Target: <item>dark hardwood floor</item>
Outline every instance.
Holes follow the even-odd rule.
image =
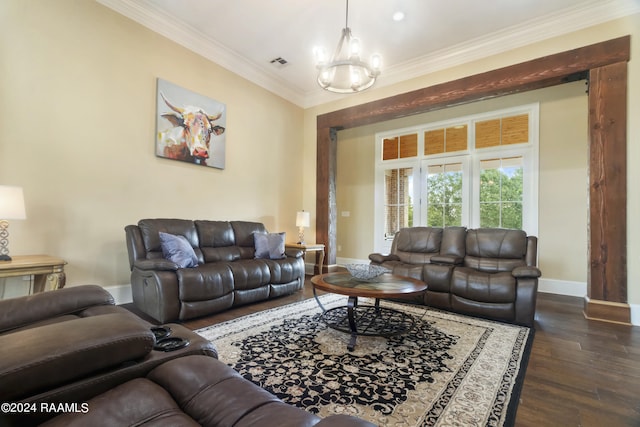
[[[536,313],[535,337],[517,413],[516,426],[558,426],[609,427],[640,426],[640,328],[586,320],[582,313],[583,302],[581,298],[540,293]],[[189,329],[196,329],[229,320],[244,315],[312,297],[311,285],[307,277],[304,290],[293,295],[238,308],[184,323]]]

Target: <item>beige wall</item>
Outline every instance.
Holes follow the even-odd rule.
[[[397,129],[532,103],[540,102],[540,128],[539,223],[540,255],[539,264],[546,277],[566,281],[586,282],[587,278],[587,149],[588,145],[587,124],[587,99],[585,82],[577,82],[557,87],[534,91],[456,107],[384,123],[341,131],[338,135],[337,176],[338,240],[338,257],[365,260],[374,248],[374,212],[375,133],[384,130]],[[349,217],[340,215],[344,211],[350,212]]]
[[[129,271],[123,227],[146,217],[163,217],[255,220],[264,222],[271,231],[287,231],[292,240],[296,239],[295,212],[301,208],[301,176],[303,110],[93,1],[61,0],[4,0],[0,2],[1,73],[0,78],[0,184],[24,186],[27,220],[11,222],[11,254],[47,253],[67,259],[68,284],[96,283],[105,286],[129,284]],[[227,104],[226,168],[221,170],[154,157],[156,81],[158,77]]]
[[[574,84],[577,92],[563,94],[571,88],[557,87],[557,95],[545,95],[544,108],[541,119],[540,186],[541,195],[539,209],[539,227],[541,267],[545,278],[566,281],[568,287],[587,280],[586,222],[587,218],[586,193],[587,184],[586,163],[587,129],[581,128],[579,123],[586,127],[588,111],[578,84]],[[633,219],[640,217],[640,194],[637,190],[637,184],[640,180],[640,169],[634,166],[640,159],[640,123],[633,117],[640,117],[640,49],[640,14],[631,16],[501,54],[394,85],[376,89],[305,110],[305,168],[316,167],[316,116],[325,113],[475,74],[626,35],[631,35],[631,60],[628,65],[629,80],[628,89],[628,226],[628,297],[637,314],[640,307],[640,224]],[[352,171],[345,171],[343,152],[348,164],[357,156],[369,157],[373,163],[373,154],[365,144],[373,144],[371,137],[375,131],[391,129],[402,126],[384,123],[367,128],[342,131],[339,136],[352,138],[355,143],[353,147],[341,147],[342,141],[338,142],[340,152],[337,176],[343,191],[359,187],[369,195],[357,195],[358,202],[370,206],[373,202],[373,187]],[[338,239],[342,248],[337,257],[362,258],[373,245],[371,218],[354,216],[354,211],[363,212],[362,206],[353,207],[350,218],[340,217],[340,211],[349,210],[342,205],[350,203],[347,196],[338,194]],[[315,212],[315,178],[309,175],[304,181],[304,205]],[[562,137],[553,124],[575,122],[577,127],[565,127],[570,144],[556,147],[547,143]],[[364,231],[357,239],[342,234],[354,228]],[[551,191],[559,183],[571,190],[565,198],[563,192]],[[559,232],[572,236],[574,240],[556,238]],[[568,264],[557,262],[571,257]],[[640,318],[632,318],[633,322],[640,325]],[[363,173],[373,178],[373,170]],[[497,106],[508,101],[495,100]]]

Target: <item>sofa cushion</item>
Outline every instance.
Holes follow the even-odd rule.
[[[195,267],[198,265],[198,259],[193,248],[185,237],[180,235],[174,235],[167,233],[159,232],[159,239],[160,237],[162,251],[165,258],[177,264],[180,268]]]
[[[427,227],[412,227],[414,228],[401,229],[396,237],[396,250],[404,252],[435,253],[439,253],[442,237],[443,230],[441,228]]]
[[[181,407],[188,408],[188,413],[202,425],[211,426],[312,426],[320,420],[317,416],[285,404],[272,394],[241,377],[238,373],[223,363],[198,356],[191,356],[165,363],[149,374],[148,378],[159,384],[171,394]]]
[[[516,300],[517,284],[516,280],[510,272],[490,273],[481,272],[471,268],[463,267],[455,267],[453,273],[451,287],[451,293],[469,300],[486,303],[511,303]]]
[[[286,233],[283,232],[279,233],[254,233],[255,251],[255,258],[262,259],[269,259],[273,260],[285,258],[285,237]]]
[[[154,259],[163,258],[161,243],[159,235],[160,232],[176,235],[182,235],[187,239],[198,257],[199,263],[203,262],[202,255],[199,246],[199,241],[197,231],[194,222],[190,220],[176,219],[145,219],[138,222],[140,233],[146,249],[146,259]]]
[[[232,292],[234,285],[234,279],[228,263],[220,262],[218,263],[206,263],[195,268],[181,269],[176,271],[178,282],[179,295],[180,301],[186,302],[210,300],[222,297]]]
[[[16,298],[0,300],[0,334],[18,328],[27,328],[42,322],[59,317],[67,319],[75,318],[79,316],[84,317],[82,312],[90,307],[101,306],[106,306],[113,308],[115,303],[111,294],[103,288],[97,285],[83,285],[59,289],[54,292],[44,292]],[[48,323],[55,323],[62,320],[54,320]]]
[[[503,272],[510,271],[517,267],[526,265],[525,256],[527,249],[527,241],[526,234],[523,230],[491,228],[493,229],[482,229],[468,230],[466,240],[466,254],[464,262],[464,266],[485,272]]]
[[[196,220],[195,223],[199,238],[201,250],[206,263],[224,261],[228,262],[237,260],[241,258],[241,250],[236,244],[234,231],[229,221]]]
[[[153,382],[145,378],[137,378],[120,385],[86,402],[88,411],[80,416],[74,412],[63,414],[48,421],[42,426],[53,427],[77,427],[107,425],[117,426],[134,425],[191,426],[195,427],[201,425],[185,413],[165,389]]]

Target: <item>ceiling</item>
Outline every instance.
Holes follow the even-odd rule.
[[[364,56],[379,52],[383,59],[383,69],[375,87],[384,86],[495,54],[628,15],[640,12],[640,0],[445,0],[350,0],[348,23],[355,37],[360,39]],[[314,47],[323,46],[327,52],[333,52],[345,24],[346,0],[96,0],[102,4],[302,107],[307,108],[345,96],[324,91],[317,85],[313,54]],[[396,11],[404,12],[404,19],[397,22],[391,18]],[[287,64],[271,62],[277,58],[283,58]]]

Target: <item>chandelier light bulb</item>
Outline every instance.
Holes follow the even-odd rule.
[[[370,63],[371,67],[374,71],[379,71],[381,68],[382,63],[382,59],[380,55],[378,54],[373,54],[370,59]]]
[[[322,47],[315,47],[313,51],[316,62],[316,64],[320,65],[321,64],[325,64],[327,61],[327,57],[326,50]]]
[[[330,92],[347,94],[363,91],[372,86],[380,74],[382,60],[379,54],[371,55],[370,64],[360,59],[361,47],[359,39],[353,37],[348,24],[348,0],[346,0],[346,14],[345,25],[333,56],[328,57],[325,50],[320,47],[314,48],[314,54],[318,71],[317,81],[320,87]]]
[[[351,72],[351,81],[352,87],[358,87],[360,84],[360,74],[359,70],[355,69],[354,68]]]
[[[360,54],[360,43],[359,39],[356,38],[352,38],[349,43],[350,57],[354,59],[358,59]]]

